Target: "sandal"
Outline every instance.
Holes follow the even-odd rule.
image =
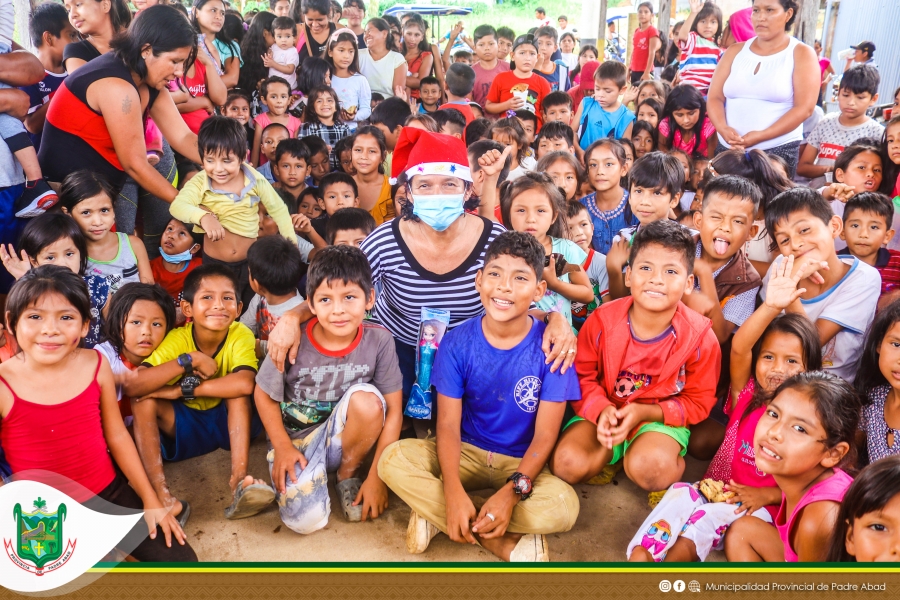
[[[245,487],[242,481],[236,489],[233,496],[233,501],[230,506],[225,509],[225,517],[232,520],[244,518],[256,515],[263,510],[275,500],[275,492],[271,487],[265,484],[252,484]]]
[[[183,531],[190,516],[191,514],[191,506],[189,502],[185,501],[181,501],[182,503],[182,510],[179,515],[175,517]]]
[[[336,489],[339,495],[341,507],[343,513],[346,520],[352,522],[357,522],[361,521],[362,513],[362,505],[353,506],[353,504],[359,492],[362,482],[359,478],[353,478],[337,482]]]

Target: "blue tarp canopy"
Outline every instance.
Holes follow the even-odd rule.
[[[400,4],[387,9],[383,14],[398,16],[405,13],[412,12],[424,15],[436,16],[467,15],[472,13],[473,9],[468,7],[464,7],[424,4]]]

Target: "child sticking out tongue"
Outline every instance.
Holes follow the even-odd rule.
[[[717,255],[722,255],[726,254],[729,246],[729,242],[720,238],[715,238],[713,241],[715,251]]]

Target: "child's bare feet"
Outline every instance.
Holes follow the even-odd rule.
[[[147,157],[148,163],[152,166],[156,166],[160,161],[160,153],[153,151],[147,151]]]

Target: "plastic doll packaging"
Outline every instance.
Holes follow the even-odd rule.
[[[416,354],[416,381],[413,385],[404,414],[410,417],[420,419],[430,419],[432,415],[433,393],[431,382],[431,375],[436,353],[445,332],[449,324],[450,315],[449,311],[422,307]]]

